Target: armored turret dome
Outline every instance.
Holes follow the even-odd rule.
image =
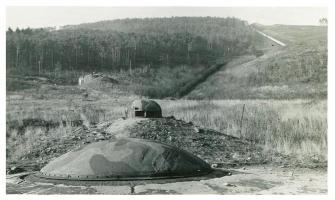
[[[119,139],[98,142],[86,145],[76,150],[71,151],[55,159],[41,169],[39,176],[45,178],[53,179],[84,180],[126,180],[147,179],[174,178],[201,175],[211,172],[211,166],[199,158],[185,151],[169,145],[164,144],[141,139],[127,138],[121,138]]]

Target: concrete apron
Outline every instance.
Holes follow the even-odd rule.
[[[133,194],[137,195],[144,194],[327,194],[327,171],[300,170],[265,167],[249,167],[247,168],[229,170],[230,174],[225,170],[216,170],[213,174],[200,177],[193,177],[181,179],[172,179],[133,181],[123,182],[125,181],[109,181],[96,183],[74,184],[70,185],[66,182],[62,183],[33,182],[28,178],[31,173],[24,173],[12,175],[7,175],[6,180],[6,190],[7,194],[120,194]]]

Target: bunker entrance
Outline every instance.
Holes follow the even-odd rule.
[[[144,117],[145,112],[143,111],[135,111],[135,117]]]
[[[145,113],[145,117],[150,118],[158,118],[162,117],[160,112],[156,112],[152,111],[154,112],[147,112]]]
[[[130,109],[131,113],[130,117],[137,117],[154,118],[161,118],[162,116],[162,110],[159,104],[156,102],[152,100],[135,100],[132,104]]]

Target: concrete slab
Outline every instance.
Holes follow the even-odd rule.
[[[134,193],[137,194],[220,194],[214,190],[206,185],[198,181],[192,181],[190,182],[180,182],[164,184],[154,184],[140,185],[135,187],[134,189]]]
[[[131,194],[131,187],[129,186],[94,186],[90,187],[95,189],[97,194],[101,194],[116,195],[127,195]]]
[[[181,182],[168,182],[168,180],[163,180],[159,183],[147,183],[139,182],[128,185],[92,185],[80,186],[34,182],[30,182],[23,178],[24,174],[11,175],[7,175],[6,180],[6,193],[9,194],[113,194],[117,195],[130,194],[144,195],[155,194],[244,194],[327,194],[327,171],[323,169],[286,168],[266,166],[258,166],[254,167],[249,167],[238,169],[231,169],[232,176],[225,176],[218,178],[214,178],[198,180],[189,180]]]

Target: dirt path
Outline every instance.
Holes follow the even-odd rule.
[[[282,46],[286,46],[286,44],[268,35],[260,31],[257,30],[255,31],[267,38],[278,44]]]
[[[286,168],[266,166],[254,166],[228,170],[232,175],[214,178],[205,178],[201,180],[196,178],[182,182],[171,182],[168,180],[158,183],[148,183],[144,182],[138,183],[133,182],[128,184],[118,185],[109,184],[101,185],[72,186],[61,184],[31,182],[19,177],[25,177],[21,175],[7,175],[6,184],[6,190],[7,194],[138,194],[136,195],[145,194],[217,194],[221,195],[230,194],[327,194],[327,171],[323,169]]]
[[[253,72],[257,71],[257,63],[261,62],[271,56],[273,51],[270,52],[272,53],[268,53],[260,57],[257,57],[253,55],[246,55],[235,58],[228,63],[222,68],[213,74],[204,81],[200,83],[191,91],[184,97],[187,98],[205,99],[205,97],[214,96],[218,95],[221,91],[225,90],[226,85],[231,84],[230,77],[244,78]]]

